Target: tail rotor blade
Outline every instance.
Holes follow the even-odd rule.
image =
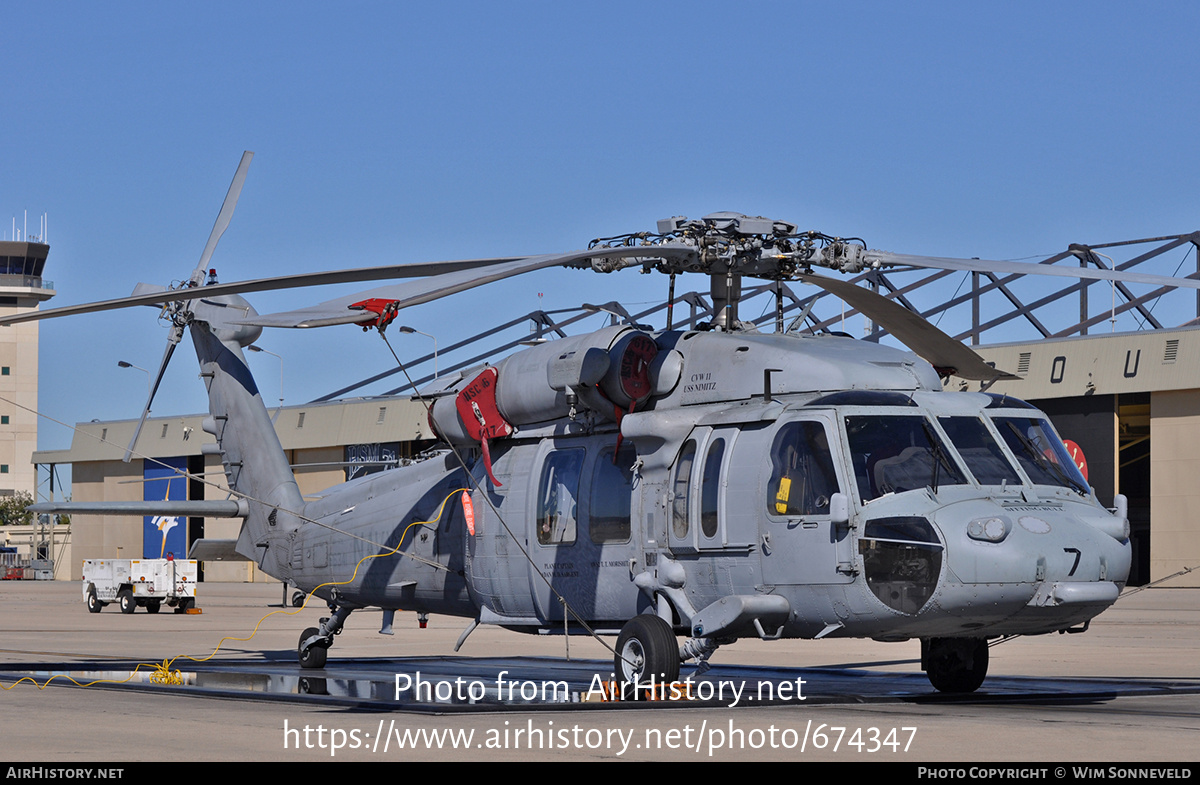
[[[179,339],[173,330],[167,345],[156,376],[152,383],[147,401],[123,459],[124,462],[129,463],[138,438],[151,409],[152,402],[163,377],[168,364],[178,343]]]
[[[232,182],[200,260],[191,277],[192,284],[198,286],[204,282],[204,277],[208,269],[209,262],[221,237],[228,226],[232,217],[244,183],[254,153],[250,151],[245,151],[242,157]]]

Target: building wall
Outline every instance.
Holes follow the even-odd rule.
[[[1155,392],[1151,396],[1151,439],[1153,446],[1151,457],[1152,518],[1151,571],[1153,580],[1158,580],[1185,568],[1200,565],[1200,483],[1196,482],[1200,474],[1200,390]],[[1200,570],[1171,580],[1166,585],[1200,587]]]
[[[0,494],[7,495],[21,490],[34,496],[36,485],[35,469],[29,458],[37,448],[37,426],[38,356],[38,329],[37,322],[14,325],[0,331],[0,368],[9,370],[7,374],[0,374],[0,416],[9,418],[7,423],[0,422]],[[38,304],[36,300],[20,298],[20,306],[0,306],[0,316],[29,310]]]
[[[69,576],[71,580],[82,580],[82,560],[106,558],[141,558],[141,549],[143,521],[141,517],[76,515],[72,519],[73,538],[72,559]],[[72,499],[78,501],[142,501],[142,461],[109,460],[75,464],[72,475]]]

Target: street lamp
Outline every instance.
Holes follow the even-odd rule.
[[[266,353],[275,357],[280,361],[279,402],[280,408],[282,408],[284,402],[283,387],[283,358],[279,355],[273,352],[264,349],[256,345],[250,345],[246,348],[253,352],[260,353]]]
[[[148,370],[130,363],[122,360],[117,363],[120,368],[131,368],[142,371],[147,377],[147,382],[148,392],[151,392],[151,378],[150,373]]]
[[[434,379],[438,378],[438,356],[437,339],[432,335],[408,326],[401,326],[396,329],[401,333],[410,334],[415,333],[423,335],[430,338],[433,342],[434,350],[433,354],[434,364]]]

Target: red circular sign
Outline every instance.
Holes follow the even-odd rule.
[[[1085,480],[1088,480],[1088,471],[1086,459],[1082,450],[1076,443],[1069,439],[1064,441],[1067,452]]]

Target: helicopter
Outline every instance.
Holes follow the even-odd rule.
[[[1118,494],[1113,511],[1101,506],[1044,413],[1009,394],[945,391],[941,380],[1013,378],[898,303],[814,268],[850,273],[892,265],[1030,273],[1196,286],[1196,281],[1137,273],[892,254],[781,221],[729,212],[659,221],[657,231],[614,236],[569,253],[394,265],[221,284],[207,265],[232,215],[253,153],[244,154],[198,266],[177,288],[139,284],[131,297],[7,317],[0,324],[145,304],[159,306],[171,329],[142,423],[177,344],[190,332],[210,401],[205,452],[222,456],[229,500],[36,504],[33,512],[187,515],[242,518],[234,550],[267,573],[329,603],[330,615],[300,634],[296,654],[302,668],[320,668],[352,611],[379,606],[388,633],[397,609],[469,619],[458,646],[480,624],[521,632],[615,635],[614,672],[623,684],[676,681],[685,660],[705,666],[717,648],[743,638],[920,640],[922,668],[938,692],[973,693],[988,675],[988,640],[1003,636],[1082,631],[1118,597],[1129,576],[1131,557],[1126,499]],[[354,325],[383,334],[401,309],[551,265],[613,273],[629,267],[670,276],[708,275],[715,317],[699,330],[622,324],[534,345],[495,362],[443,376],[417,393],[439,442],[412,464],[348,481],[308,501],[302,496],[243,353],[267,328]],[[743,278],[817,284],[884,326],[912,351],[831,334],[765,333],[737,317]],[[412,279],[288,312],[260,315],[241,295],[271,289],[396,278]]]

